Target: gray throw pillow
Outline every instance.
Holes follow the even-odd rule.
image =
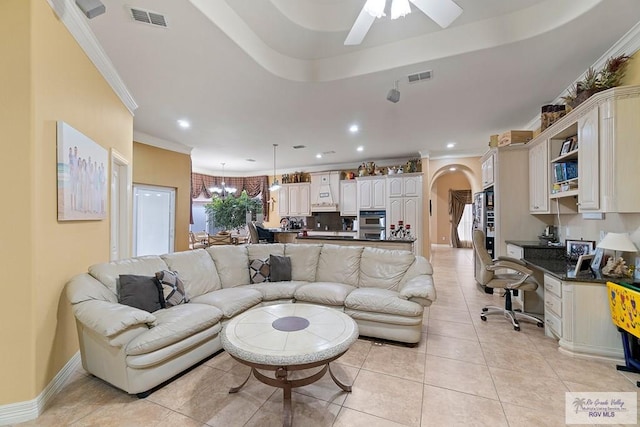
[[[153,277],[134,275],[120,275],[118,282],[118,301],[122,304],[137,308],[149,312],[153,312],[164,307],[164,300],[161,296],[161,290],[159,282]]]
[[[269,261],[270,267],[270,282],[291,281],[292,277],[291,258],[286,256],[282,256],[270,255]]]

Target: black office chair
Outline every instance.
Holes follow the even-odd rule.
[[[249,232],[250,239],[250,243],[254,244],[261,243],[275,243],[274,233],[261,227],[256,225],[252,222],[248,222],[247,225]]]
[[[494,314],[503,314],[512,324],[517,332],[521,329],[517,318],[533,321],[540,327],[544,325],[543,320],[530,314],[512,308],[512,292],[517,291],[535,291],[538,286],[537,280],[533,277],[533,271],[527,268],[522,261],[514,258],[503,257],[493,260],[485,247],[485,233],[481,230],[473,230],[473,247],[480,264],[477,280],[480,285],[494,289],[500,288],[505,290],[505,304],[504,308],[496,306],[487,306],[482,309],[481,320],[487,321],[487,315]],[[504,273],[496,274],[495,270],[511,270],[514,273]]]

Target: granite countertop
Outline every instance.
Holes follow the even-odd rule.
[[[565,248],[565,245],[556,245],[542,244],[539,240],[533,241],[527,241],[509,240],[505,240],[506,244],[511,244],[525,248]]]

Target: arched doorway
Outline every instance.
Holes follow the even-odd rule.
[[[451,219],[449,203],[449,190],[468,190],[471,194],[477,189],[476,182],[477,178],[475,173],[468,166],[459,164],[449,164],[443,166],[434,173],[429,192],[430,201],[429,212],[430,244],[438,244],[451,245]],[[461,241],[469,243],[462,243],[462,247],[470,247],[471,241],[471,207],[468,206],[462,216],[459,231]]]

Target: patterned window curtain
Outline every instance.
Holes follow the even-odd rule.
[[[461,243],[459,237],[457,229],[463,214],[464,210],[466,204],[472,203],[471,190],[449,190],[449,209],[451,228],[451,241],[452,247],[457,248],[461,247]]]
[[[236,195],[239,195],[244,189],[250,197],[255,197],[262,193],[262,206],[264,219],[268,222],[269,216],[269,212],[268,207],[270,196],[268,189],[268,176],[254,176],[252,177],[226,177],[224,180],[226,185],[237,189]],[[209,189],[215,186],[220,187],[223,180],[222,177],[213,176],[196,173],[192,173],[192,187],[191,196],[193,200],[202,194],[207,198],[211,198],[212,194]]]

